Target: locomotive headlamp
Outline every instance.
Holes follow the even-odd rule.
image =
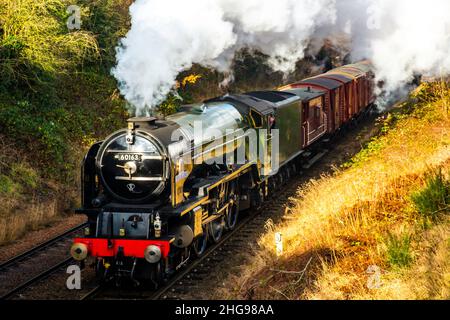
[[[150,245],[145,249],[144,254],[145,259],[150,263],[155,263],[161,260],[161,251],[159,247],[154,245]]]
[[[157,238],[161,237],[161,233],[162,225],[160,218],[159,213],[157,213],[153,224],[155,233],[155,237]]]
[[[128,123],[128,129],[126,137],[126,141],[128,145],[130,145],[134,144],[135,140],[134,131],[135,130],[135,126],[134,122],[130,121]]]
[[[82,243],[74,243],[71,248],[70,252],[73,259],[78,260],[76,261],[81,261],[86,259],[88,254],[88,249],[86,245]]]

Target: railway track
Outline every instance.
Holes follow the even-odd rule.
[[[87,226],[87,223],[83,223],[49,240],[38,245],[27,251],[0,264],[0,281],[2,285],[0,288],[0,300],[8,299],[16,295],[22,291],[75,261],[68,255],[69,249],[72,239],[75,235],[79,234],[82,229]]]

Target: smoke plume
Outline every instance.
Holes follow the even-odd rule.
[[[193,1],[173,0],[136,0],[130,9],[132,27],[117,49],[117,65],[112,72],[117,79],[122,94],[135,108],[138,115],[148,113],[150,109],[162,102],[174,86],[177,75],[182,71],[187,70],[195,63],[229,73],[232,61],[237,51],[246,48],[257,50],[269,56],[268,63],[274,71],[294,72],[296,62],[304,57],[305,51],[313,40],[327,39],[338,41],[344,35],[351,42],[352,60],[371,59],[375,66],[378,79],[385,82],[385,89],[389,92],[394,92],[410,81],[415,73],[438,76],[450,73],[450,2],[446,0],[297,0],[197,0]]]

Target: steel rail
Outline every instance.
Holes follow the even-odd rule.
[[[24,282],[17,286],[13,289],[7,292],[7,293],[0,297],[0,300],[5,300],[18,293],[18,292],[22,291],[35,283],[40,281],[46,278],[60,269],[74,262],[74,259],[70,257],[63,261],[42,272],[34,277]]]
[[[58,242],[62,239],[82,229],[87,226],[87,223],[84,223],[72,228],[61,234],[32,248],[6,261],[0,264],[0,271],[4,270],[17,263],[29,257],[54,244]]]
[[[0,272],[5,272],[15,266],[19,267],[23,264],[25,264],[35,256],[42,254],[44,250],[49,249],[69,236],[79,231],[88,225],[87,223],[82,223],[44,242],[39,244],[32,248],[0,264]],[[63,267],[74,262],[73,258],[69,257],[34,276],[21,283],[1,296],[0,295],[0,300],[5,300],[35,283],[47,277]]]

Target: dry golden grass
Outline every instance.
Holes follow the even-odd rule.
[[[32,203],[24,206],[22,210],[15,209],[13,214],[4,216],[0,216],[0,245],[17,239],[24,235],[27,232],[31,230],[35,230],[54,221],[60,212],[58,209],[57,200],[53,200],[45,203],[35,201]]]
[[[283,223],[277,226],[269,225],[267,232],[259,241],[260,246],[250,264],[243,267],[239,277],[231,276],[229,287],[217,293],[221,298],[265,299],[450,299],[450,223],[448,207],[440,213],[441,220],[425,228],[420,215],[410,199],[413,193],[424,188],[429,173],[440,167],[448,180],[450,172],[450,119],[448,113],[449,90],[441,85],[416,91],[416,109],[409,115],[397,114],[397,122],[355,158],[356,163],[346,169],[337,170],[334,174],[311,182],[300,190]],[[389,235],[394,239],[406,239],[406,249],[396,249],[404,261],[397,266],[389,261],[387,240]],[[282,232],[285,252],[282,257],[276,258],[274,232]],[[436,99],[423,98],[428,94],[440,91]]]

